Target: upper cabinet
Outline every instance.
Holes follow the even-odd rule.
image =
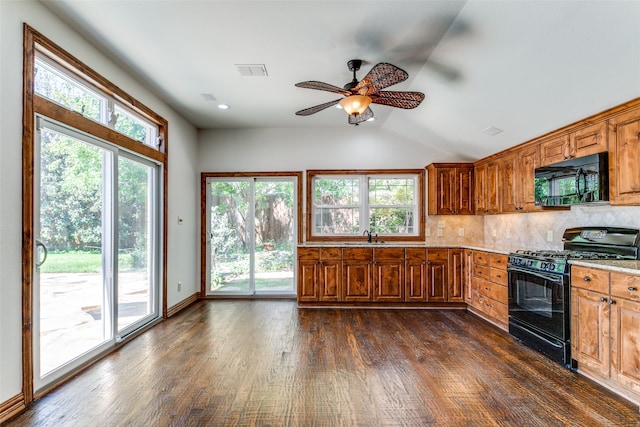
[[[494,214],[501,213],[502,209],[501,204],[501,192],[500,188],[501,182],[501,162],[498,158],[486,162],[482,161],[475,164],[475,214]]]
[[[640,109],[635,109],[609,119],[609,143],[610,153],[609,157],[610,201],[611,205],[635,205],[640,204]]]
[[[434,163],[427,166],[428,180],[428,215],[435,215],[474,214],[474,178],[473,180],[474,171],[473,164],[469,163]]]
[[[502,189],[502,213],[519,212],[530,212],[540,210],[540,207],[535,205],[534,171],[536,167],[540,166],[539,146],[536,144],[513,149],[508,151],[501,157]]]
[[[540,143],[540,165],[544,166],[570,159],[607,151],[607,143],[606,122],[605,120],[592,124],[572,132],[553,137]]]

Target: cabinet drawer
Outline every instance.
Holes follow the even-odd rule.
[[[477,293],[478,299],[476,307],[481,310],[489,316],[495,319],[505,323],[508,321],[508,308],[506,304],[500,303],[479,293]]]
[[[500,285],[507,286],[508,282],[508,274],[505,270],[493,268],[489,268],[490,281]]]
[[[317,248],[298,248],[297,253],[297,258],[300,260],[318,260],[319,258],[319,254],[320,250]]]
[[[636,301],[640,301],[640,275],[634,275],[615,272],[611,272],[610,275],[611,283],[611,293],[613,296]]]
[[[372,260],[372,249],[368,248],[342,248],[342,256],[344,260]]]
[[[322,248],[320,249],[320,253],[319,255],[321,260],[336,259],[338,260],[341,259],[341,249],[338,247],[332,247],[330,248]]]
[[[490,254],[489,257],[489,265],[493,268],[501,269],[506,270],[507,267],[508,257],[507,255],[497,254]]]
[[[446,249],[431,249],[427,251],[427,257],[429,261],[447,261],[448,259],[448,250]]]
[[[404,260],[404,248],[375,248],[373,252],[374,259],[377,260],[383,259],[390,260]]]
[[[490,276],[489,269],[487,266],[479,265],[474,265],[474,276],[479,277],[480,277],[486,280],[490,280]]]
[[[609,274],[607,271],[574,265],[575,266],[571,266],[571,286],[605,294],[609,294]]]
[[[488,262],[489,257],[488,253],[484,252],[475,251],[473,254],[473,261],[475,266],[479,265],[488,266]]]
[[[479,283],[478,292],[482,295],[492,299],[498,302],[506,304],[508,301],[508,296],[507,287],[495,284],[484,280]]]
[[[426,249],[407,248],[405,254],[405,259],[408,260],[412,260],[425,261],[427,258],[427,253]]]

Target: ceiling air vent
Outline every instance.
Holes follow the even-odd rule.
[[[241,76],[250,77],[264,77],[268,76],[266,68],[264,64],[235,64],[236,67]]]

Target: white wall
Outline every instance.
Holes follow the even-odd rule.
[[[201,130],[199,136],[199,172],[270,171],[304,171],[308,169],[360,169],[423,168],[435,158],[439,159],[442,153],[417,142],[388,131],[365,126],[350,126],[345,124],[344,128],[316,129],[280,128],[266,129],[235,129]]]
[[[169,307],[197,291],[199,287],[197,242],[199,225],[199,180],[197,170],[197,130],[136,81],[90,45],[59,20],[38,2],[28,0],[22,1],[0,0],[0,102],[1,106],[0,123],[0,403],[20,393],[22,388],[21,347],[22,324],[21,313],[21,238],[22,222],[21,215],[22,197],[21,193],[22,93],[22,70],[23,22],[27,23],[169,121],[169,183],[168,187],[169,209],[168,257],[167,264],[169,287],[167,298]],[[182,280],[183,286],[181,294],[171,283]],[[184,217],[184,225],[177,226],[177,215]]]

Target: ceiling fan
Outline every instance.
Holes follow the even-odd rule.
[[[306,116],[316,113],[334,105],[339,104],[348,115],[348,123],[355,125],[370,119],[375,115],[369,107],[371,103],[406,109],[413,109],[420,105],[425,96],[422,92],[402,91],[383,91],[383,89],[406,80],[408,76],[407,72],[389,63],[377,63],[363,79],[358,82],[356,75],[362,64],[362,60],[355,59],[347,62],[348,69],[353,72],[353,80],[346,84],[342,88],[318,81],[309,81],[297,83],[296,87],[306,88],[326,91],[340,94],[345,97],[298,111],[294,114],[302,116]]]

